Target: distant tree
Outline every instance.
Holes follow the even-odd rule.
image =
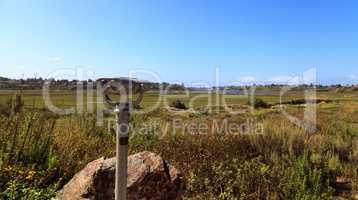
[[[9,81],[10,79],[5,77],[1,77],[0,75],[0,81]]]

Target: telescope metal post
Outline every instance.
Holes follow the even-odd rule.
[[[144,83],[138,81],[134,79],[126,78],[101,78],[96,80],[99,81],[104,85],[108,83],[103,92],[105,97],[106,102],[111,106],[113,106],[116,120],[116,158],[115,181],[115,200],[126,200],[127,196],[127,172],[128,150],[128,139],[130,108],[133,106],[138,109],[139,104],[142,100],[144,92],[150,88],[148,87],[144,87]],[[120,102],[113,101],[110,97],[108,92],[111,90],[115,92],[120,95],[124,95],[126,99],[124,101]],[[134,93],[140,94],[139,95],[132,105],[130,100],[128,96],[130,91],[132,90],[132,86],[134,86]]]
[[[116,121],[117,125],[116,130],[116,159],[115,182],[115,200],[126,200],[127,196],[127,171],[128,149],[128,129],[129,129],[128,125],[130,112],[129,111],[130,107],[129,102],[124,102],[126,103],[121,103],[115,107],[114,111],[116,115]]]

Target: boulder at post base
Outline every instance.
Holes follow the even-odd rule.
[[[183,179],[181,173],[175,168],[164,161],[160,156],[150,152],[146,151],[128,157],[127,200],[147,199],[145,200],[178,199],[183,191]],[[74,176],[57,194],[56,199],[61,200],[85,200],[89,199],[94,200],[107,200],[114,199],[115,171],[115,158],[106,159],[101,158],[91,162],[83,169]]]

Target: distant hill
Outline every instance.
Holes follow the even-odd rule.
[[[4,77],[0,76],[0,81],[9,81],[11,79]]]

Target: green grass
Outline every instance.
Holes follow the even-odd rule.
[[[177,99],[181,100],[188,105],[190,100],[195,99],[194,104],[194,108],[196,108],[208,105],[210,100],[212,105],[222,105],[222,99],[225,99],[227,104],[246,104],[248,97],[245,95],[221,95],[211,94],[213,95],[193,93],[188,95],[182,94],[176,94],[160,95],[157,93],[146,93],[144,97],[141,105],[143,108],[147,108],[156,104],[158,99],[162,99],[160,102],[160,107],[164,107],[164,99],[168,100],[168,104]],[[6,102],[16,94],[21,94],[27,108],[44,108],[45,106],[41,90],[25,90],[21,91],[11,90],[0,90],[0,104]],[[64,90],[60,90],[56,91],[51,91],[51,99],[54,104],[55,105],[61,108],[68,108],[76,106],[76,91]],[[341,101],[358,101],[358,92],[343,93],[325,92],[317,92],[317,98]],[[280,96],[276,93],[271,95],[256,95],[257,98],[261,98],[266,102],[271,104],[280,102]],[[294,99],[300,99],[304,98],[304,94],[301,92],[290,92],[281,99],[284,101],[288,101]],[[84,109],[87,109],[87,94],[86,91],[83,95]],[[95,93],[92,102],[88,102],[91,104],[97,104],[97,98]],[[219,103],[217,102],[217,98],[219,98]],[[99,104],[100,106],[104,105]]]

